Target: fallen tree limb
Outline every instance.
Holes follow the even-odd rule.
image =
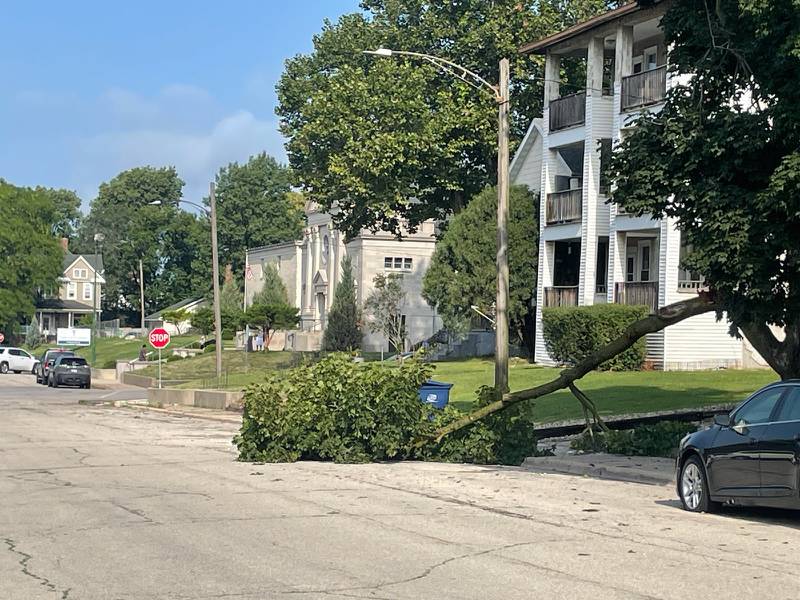
[[[433,433],[431,437],[436,442],[440,441],[444,436],[463,428],[494,413],[520,402],[537,398],[571,386],[576,381],[595,369],[600,365],[629,348],[639,339],[648,334],[657,332],[669,326],[694,316],[718,310],[719,308],[706,293],[697,297],[665,306],[654,313],[629,325],[619,337],[592,353],[579,363],[562,371],[558,378],[535,387],[505,394],[501,399],[479,408]]]
[[[593,430],[588,417],[591,413],[595,425],[602,431],[608,431],[609,429],[602,420],[593,401],[583,392],[577,388],[574,383],[569,383],[569,388],[572,393],[580,403],[583,409],[587,422],[587,427],[591,434]]]

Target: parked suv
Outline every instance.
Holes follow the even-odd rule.
[[[48,383],[48,373],[56,357],[62,354],[68,356],[75,356],[74,352],[58,348],[54,348],[46,350],[39,360],[36,372],[36,382],[44,385]]]
[[[36,359],[30,354],[21,348],[11,347],[0,347],[0,373],[5,374],[12,370],[15,373],[35,373]]]
[[[61,385],[74,385],[82,388],[91,389],[91,370],[87,362],[84,358],[72,355],[68,356],[64,353],[61,353],[56,356],[48,377],[48,386],[57,388]]]

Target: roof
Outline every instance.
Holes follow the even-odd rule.
[[[543,135],[542,126],[542,118],[534,118],[531,123],[520,145],[512,158],[509,169],[512,181],[515,179],[516,174],[523,164],[525,159],[532,149],[537,138]]]
[[[160,320],[163,313],[170,311],[189,307],[202,302],[205,302],[205,298],[188,298],[173,304],[145,317],[145,320]]]
[[[519,52],[523,54],[544,54],[548,48],[577,36],[597,27],[638,11],[646,9],[663,1],[664,0],[633,0],[627,3],[588,20],[574,25],[566,29],[536,41],[524,45],[519,48]]]
[[[83,258],[89,265],[93,269],[99,272],[102,272],[104,268],[102,254],[75,254],[67,252],[64,257],[63,264],[63,269],[66,270],[79,258]]]
[[[92,312],[92,307],[74,300],[65,300],[54,298],[52,298],[37,300],[35,309],[59,311],[70,311],[75,312],[79,311]]]

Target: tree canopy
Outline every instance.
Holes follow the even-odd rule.
[[[63,189],[56,189],[37,186],[34,191],[43,194],[48,197],[53,204],[54,208],[54,219],[51,224],[51,230],[53,235],[60,238],[71,238],[76,235],[80,224],[81,216],[81,200],[74,191]]]
[[[26,322],[33,317],[36,298],[41,294],[55,291],[58,285],[57,280],[62,273],[63,251],[51,228],[52,223],[58,219],[58,209],[50,196],[40,190],[16,187],[0,179],[0,254],[3,258],[0,262],[0,330],[9,338],[20,323]]]
[[[399,233],[406,219],[412,228],[428,218],[443,218],[465,206],[467,200],[495,181],[497,132],[495,100],[490,93],[484,93],[426,63],[362,55],[363,51],[382,47],[432,54],[462,64],[490,82],[497,82],[499,58],[507,57],[511,60],[513,142],[520,141],[532,118],[541,113],[542,62],[519,54],[518,47],[605,10],[612,3],[605,0],[470,0],[454,3],[407,0],[363,0],[363,13],[349,14],[326,26],[314,39],[314,52],[289,59],[277,88],[282,132],[288,138],[287,151],[295,175],[306,196],[328,210],[336,207],[338,227],[350,238],[366,227]]]
[[[484,314],[491,315],[494,311],[497,271],[496,263],[497,207],[497,192],[495,187],[488,187],[475,197],[466,209],[451,219],[444,234],[438,243],[423,281],[423,296],[442,318],[446,329],[460,332],[475,314],[470,307],[477,306]],[[532,354],[535,317],[535,296],[538,259],[538,199],[526,186],[512,186],[510,190],[508,238],[510,283],[509,293],[509,325]]]
[[[102,250],[105,268],[104,310],[116,315],[134,317],[140,309],[138,260],[143,262],[146,312],[151,312],[189,297],[201,295],[211,286],[210,267],[210,237],[207,219],[179,208],[183,182],[173,168],[138,167],[121,173],[108,182],[101,184],[97,198],[92,201],[89,214],[83,219],[76,247],[80,252],[95,253],[95,233],[103,233],[104,239],[97,249]]]
[[[716,301],[735,327],[741,329],[763,357],[783,378],[800,376],[800,118],[800,13],[794,0],[719,0],[713,4],[701,0],[675,0],[663,21],[666,43],[673,46],[668,63],[671,72],[686,75],[684,83],[669,90],[663,111],[640,115],[635,129],[623,139],[609,168],[618,185],[612,199],[630,212],[674,218],[690,251],[683,266],[704,275]],[[785,329],[786,339],[780,342],[770,329],[770,324]]]
[[[244,164],[232,163],[220,169],[216,179],[216,196],[220,264],[232,264],[234,273],[241,275],[244,269],[245,251],[249,248],[294,240],[300,235],[305,221],[301,205],[298,210],[298,197],[290,191],[290,171],[270,156],[263,153],[252,157]]]

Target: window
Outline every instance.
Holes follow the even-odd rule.
[[[608,238],[599,238],[597,249],[596,276],[596,294],[603,294],[607,293],[607,277],[608,255]]]
[[[650,281],[650,253],[651,247],[649,243],[643,243],[640,247],[641,256],[640,261],[641,266],[640,273],[640,281],[645,282]]]
[[[649,71],[653,70],[657,68],[657,46],[653,46],[644,50],[643,56],[644,70]]]
[[[76,297],[76,284],[73,282],[69,282],[67,285],[67,298],[70,299],[75,299]]]
[[[409,257],[384,257],[384,270],[396,270],[411,271],[413,264],[413,259]]]
[[[644,56],[641,55],[633,57],[632,70],[633,74],[637,74],[642,72],[643,68],[643,57]]]
[[[626,282],[633,282],[635,279],[635,255],[632,255],[629,253],[626,258]]]
[[[776,421],[800,421],[800,387],[794,386],[787,392],[780,410],[776,417]]]
[[[83,286],[83,299],[86,300],[92,300],[93,296],[92,285],[91,283],[84,283]]]
[[[681,242],[680,253],[678,279],[678,291],[691,291],[704,287],[704,277],[700,274],[684,268],[685,261],[693,251],[691,244],[685,244]]]
[[[610,179],[607,172],[609,163],[612,156],[612,139],[608,138],[603,138],[598,140],[600,151],[600,187],[599,192],[602,194],[607,194],[610,186]]]
[[[87,279],[88,277],[87,269],[75,268],[77,269],[73,269],[73,278],[76,279]]]
[[[754,397],[749,401],[735,414],[734,421],[736,426],[742,426],[760,424],[766,423],[770,421],[770,417],[778,401],[785,390],[784,386],[770,389],[764,391]]]

